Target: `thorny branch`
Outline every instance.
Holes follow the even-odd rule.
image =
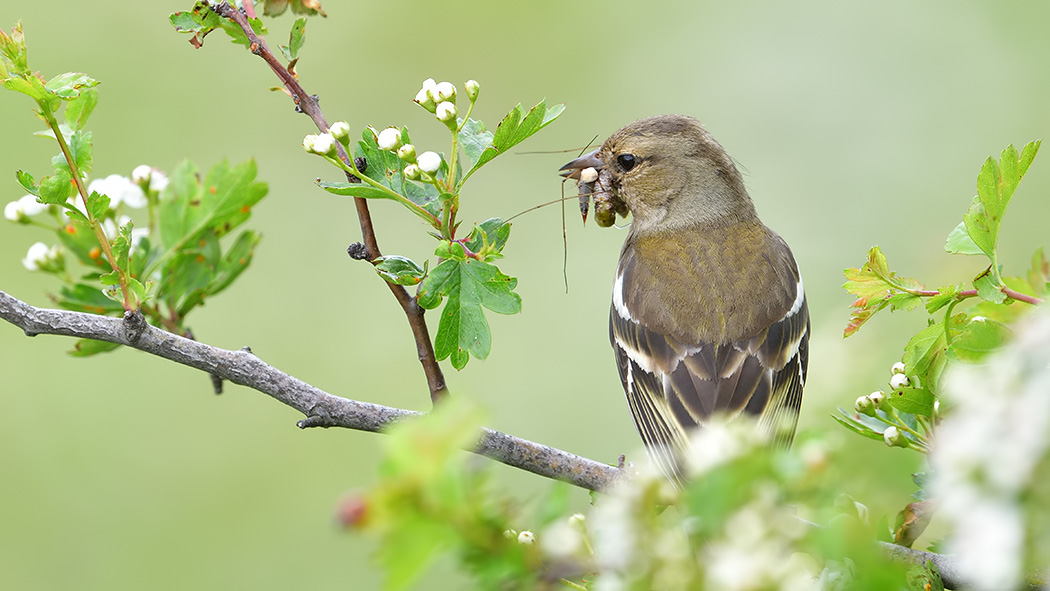
[[[262,58],[277,76],[288,91],[298,110],[310,116],[319,131],[326,132],[330,128],[319,106],[317,97],[307,93],[298,80],[276,57],[269,49],[264,39],[256,35],[249,24],[245,14],[225,2],[209,7],[217,14],[238,24],[249,40],[251,52]],[[417,356],[424,369],[431,398],[434,403],[448,393],[443,373],[436,359],[424,316],[424,311],[413,296],[402,286],[385,282],[402,308],[411,328],[417,349]],[[367,202],[364,198],[355,198],[354,202],[359,220],[367,260],[373,261],[381,255],[373,227]],[[351,165],[349,157],[342,145],[336,142],[339,157],[346,165]],[[360,182],[347,172],[348,182]]]
[[[123,319],[70,311],[36,308],[0,290],[0,318],[22,329],[27,336],[50,334],[94,339],[123,345],[210,373],[228,381],[257,390],[306,415],[297,425],[301,428],[316,427],[338,427],[377,433],[403,419],[422,416],[423,413],[337,397],[283,372],[262,361],[249,350],[230,351],[185,338],[149,325],[139,313],[127,312]],[[483,428],[473,452],[511,466],[548,478],[561,480],[582,488],[598,491],[607,489],[620,474],[618,468],[554,448],[489,429]],[[924,552],[889,543],[880,543],[884,552],[893,559],[923,565],[928,558],[939,568],[946,587],[955,589],[960,583],[958,561],[951,556]],[[1047,587],[1040,583],[1029,583],[1029,591],[1046,591]]]

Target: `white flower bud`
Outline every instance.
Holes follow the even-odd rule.
[[[520,544],[531,545],[535,543],[535,535],[530,531],[526,530],[519,533],[517,539]]]
[[[891,378],[889,383],[890,383],[891,388],[896,389],[909,385],[910,382],[908,377],[904,374],[900,373],[895,373]]]
[[[902,362],[895,362],[891,368],[891,374],[901,374],[905,373],[905,364]]]
[[[581,513],[575,513],[569,517],[569,524],[578,529],[582,531],[586,528],[586,517]]]
[[[419,166],[415,164],[410,164],[404,168],[404,173],[407,179],[414,180],[420,180],[422,175]]]
[[[868,396],[876,408],[880,408],[885,400],[885,395],[881,390],[873,392]]]
[[[517,532],[511,529],[510,529],[503,531],[503,536],[508,539],[513,539],[517,536]]]
[[[471,102],[476,101],[480,90],[480,84],[475,80],[472,79],[465,82],[464,87],[468,97]]]
[[[433,93],[435,102],[439,103],[444,101],[455,102],[456,92],[456,88],[451,82],[444,81],[436,85]]]
[[[435,113],[438,120],[445,122],[454,121],[458,113],[455,105],[451,102],[445,101],[437,105]]]
[[[416,152],[413,144],[404,144],[397,150],[397,154],[400,159],[408,163],[416,163]]]
[[[41,265],[46,264],[51,250],[44,242],[37,242],[28,248],[26,256],[22,261],[23,266],[30,271],[35,271],[39,270]]]
[[[335,138],[329,133],[324,133],[317,135],[313,145],[313,152],[320,155],[324,155],[329,154],[335,150]]]
[[[440,168],[442,160],[440,155],[432,151],[428,151],[421,154],[417,157],[417,162],[419,169],[427,173],[432,174],[436,173]]]
[[[330,126],[329,131],[332,135],[334,137],[342,142],[344,139],[348,138],[350,131],[350,127],[348,123],[344,121],[337,121]]]
[[[906,439],[895,426],[889,426],[883,433],[885,442],[888,446],[895,447],[909,447]]]
[[[142,184],[150,178],[152,173],[152,169],[149,165],[143,164],[134,168],[131,174],[131,180],[137,184]]]
[[[589,167],[581,170],[580,173],[580,182],[585,183],[591,183],[598,179],[598,174],[594,167]]]
[[[868,396],[861,396],[856,399],[854,407],[857,413],[871,416],[875,416],[875,408],[872,399]]]
[[[401,145],[401,131],[394,127],[387,127],[378,134],[377,139],[378,147],[383,150],[394,151]]]
[[[315,149],[315,144],[318,137],[316,134],[307,134],[303,140],[302,145],[305,151],[312,153],[314,153]]]
[[[422,82],[422,88],[418,91],[414,101],[415,102],[433,114],[436,103],[432,97],[432,93],[436,86],[435,82],[431,77]]]
[[[26,213],[19,201],[13,201],[6,204],[4,208],[4,218],[13,222],[20,222],[27,221]]]

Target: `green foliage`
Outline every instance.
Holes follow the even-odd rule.
[[[53,301],[70,310],[103,314],[122,314],[125,310],[140,309],[150,321],[177,333],[186,333],[186,315],[206,298],[222,292],[247,268],[260,235],[246,229],[225,249],[219,240],[245,222],[253,207],[267,193],[266,185],[255,181],[256,169],[252,160],[232,168],[224,162],[214,166],[202,180],[193,164],[185,162],[174,171],[169,185],[162,190],[166,176],[152,169],[146,177],[133,180],[117,175],[101,180],[97,190],[87,189],[86,177],[93,167],[92,132],[84,128],[98,101],[97,81],[82,73],[62,73],[45,83],[28,69],[25,58],[26,51],[20,25],[8,36],[0,31],[0,50],[3,56],[3,86],[28,95],[37,102],[38,114],[49,127],[35,135],[56,141],[61,151],[51,159],[52,172],[37,181],[32,174],[19,170],[15,179],[46,208],[51,224],[27,217],[24,221],[50,230],[63,248],[35,265],[38,270],[55,275],[63,284]],[[79,357],[115,349],[113,345],[80,340],[72,353]],[[64,265],[67,251],[88,269],[78,278],[70,274]],[[139,207],[148,207],[148,219],[140,231],[127,214]],[[65,111],[62,124],[55,116],[64,103]]]
[[[209,3],[204,1],[196,3],[190,11],[181,11],[173,13],[169,17],[170,24],[174,27],[177,32],[193,34],[189,42],[197,49],[203,45],[205,37],[216,29],[221,29],[228,35],[233,43],[248,47],[250,42],[242,29],[235,22],[220,17],[209,8]],[[249,18],[248,22],[255,34],[264,35],[268,32],[261,20],[257,18]]]
[[[921,451],[928,450],[938,416],[936,403],[941,394],[941,379],[947,367],[955,362],[974,363],[981,361],[1008,341],[1011,335],[1009,325],[1021,312],[1021,308],[1040,301],[1047,292],[1050,269],[1039,249],[1033,257],[1031,268],[1025,278],[1001,276],[996,249],[997,239],[1006,207],[1037,153],[1040,141],[1026,144],[1020,154],[1012,145],[1004,149],[998,162],[990,157],[982,167],[977,180],[978,193],[961,223],[948,234],[944,250],[951,254],[985,255],[991,264],[971,281],[972,290],[960,283],[929,291],[916,280],[900,276],[891,270],[884,255],[877,246],[869,250],[867,262],[862,267],[845,270],[846,282],[843,287],[856,297],[845,336],[852,335],[875,314],[884,309],[914,309],[921,302],[930,316],[926,327],[914,335],[904,347],[903,366],[883,404],[872,404],[872,397],[859,397],[854,412],[842,410],[836,420],[854,432],[872,439],[883,439],[888,426],[897,430],[903,439],[894,440]],[[970,300],[979,302],[965,312],[958,312],[956,306]],[[867,416],[860,410],[869,408],[874,410]]]

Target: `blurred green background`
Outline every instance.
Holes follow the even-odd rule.
[[[1050,3],[892,0],[868,5],[823,0],[805,3],[459,2],[325,3],[330,18],[311,20],[299,72],[305,88],[319,95],[328,120],[347,119],[354,128],[408,124],[419,149],[447,150],[444,129],[411,102],[423,79],[482,82],[478,115],[492,126],[514,103],[566,102],[562,118],[523,146],[522,151],[577,149],[639,117],[675,112],[698,116],[740,164],[761,216],[790,243],[803,270],[813,318],[811,372],[801,426],[839,434],[828,413],[883,385],[908,336],[925,322],[919,313],[881,317],[847,342],[841,338],[850,299],[840,288],[843,267],[860,265],[869,246],[880,244],[894,269],[935,286],[977,274],[980,260],[943,255],[942,243],[971,201],[980,164],[1003,147],[1050,135]],[[375,588],[382,579],[371,563],[369,539],[337,529],[332,511],[344,493],[373,483],[383,437],[340,430],[297,430],[297,414],[254,391],[232,386],[218,399],[204,374],[131,350],[87,360],[69,358],[72,340],[56,337],[25,338],[17,328],[0,323],[0,588]],[[249,222],[265,234],[252,267],[234,287],[190,318],[199,339],[227,349],[249,345],[263,360],[334,394],[400,407],[428,409],[425,384],[403,315],[369,266],[349,260],[344,248],[360,237],[351,202],[317,190],[312,179],[340,177],[298,146],[311,123],[295,112],[264,64],[216,32],[198,52],[168,26],[167,13],[192,6],[168,0],[111,5],[82,2],[5,2],[0,9],[4,29],[23,19],[32,67],[49,76],[75,69],[102,81],[94,119],[95,175],[126,174],[143,162],[168,171],[185,156],[206,168],[219,159],[255,158],[271,192]],[[568,207],[568,295],[562,286],[562,214],[553,206],[516,219],[503,270],[519,278],[525,311],[516,317],[490,316],[495,339],[491,356],[459,373],[445,365],[451,390],[486,406],[491,427],[609,462],[638,445],[607,345],[608,295],[623,230],[582,227],[573,204]],[[464,198],[463,221],[506,216],[561,195],[557,168],[573,154],[534,154],[503,157],[476,176]],[[22,196],[13,174],[20,167],[43,176],[55,145],[29,134],[40,127],[26,97],[3,91],[0,101],[0,203]],[[1033,249],[1048,240],[1050,155],[1039,156],[1011,206],[1001,240],[1006,271],[1022,272]],[[846,437],[864,470],[842,484],[878,516],[906,503],[916,454]],[[0,232],[0,289],[37,305],[48,305],[49,278],[24,271],[20,261],[31,242],[55,240],[32,228],[3,223]],[[434,248],[418,220],[386,201],[372,206],[382,249],[423,260]],[[499,466],[499,482],[523,500],[549,490],[549,482]],[[271,23],[270,46],[285,42],[290,15]],[[447,563],[428,582],[427,589],[453,585]]]

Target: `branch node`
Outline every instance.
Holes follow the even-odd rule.
[[[246,345],[239,350],[246,353],[247,353],[254,356],[254,354],[250,347]]]
[[[209,374],[212,383],[213,389],[215,395],[221,395],[223,392],[223,379],[215,374]]]
[[[129,310],[124,313],[122,328],[123,336],[127,343],[136,343],[140,338],[148,325],[145,320],[144,316],[138,311]]]
[[[299,428],[304,429],[315,427],[327,428],[333,426],[337,426],[327,411],[323,408],[315,407],[307,417],[295,423]]]
[[[350,257],[355,260],[371,260],[367,247],[362,242],[356,242],[349,245],[347,249],[347,252]]]

